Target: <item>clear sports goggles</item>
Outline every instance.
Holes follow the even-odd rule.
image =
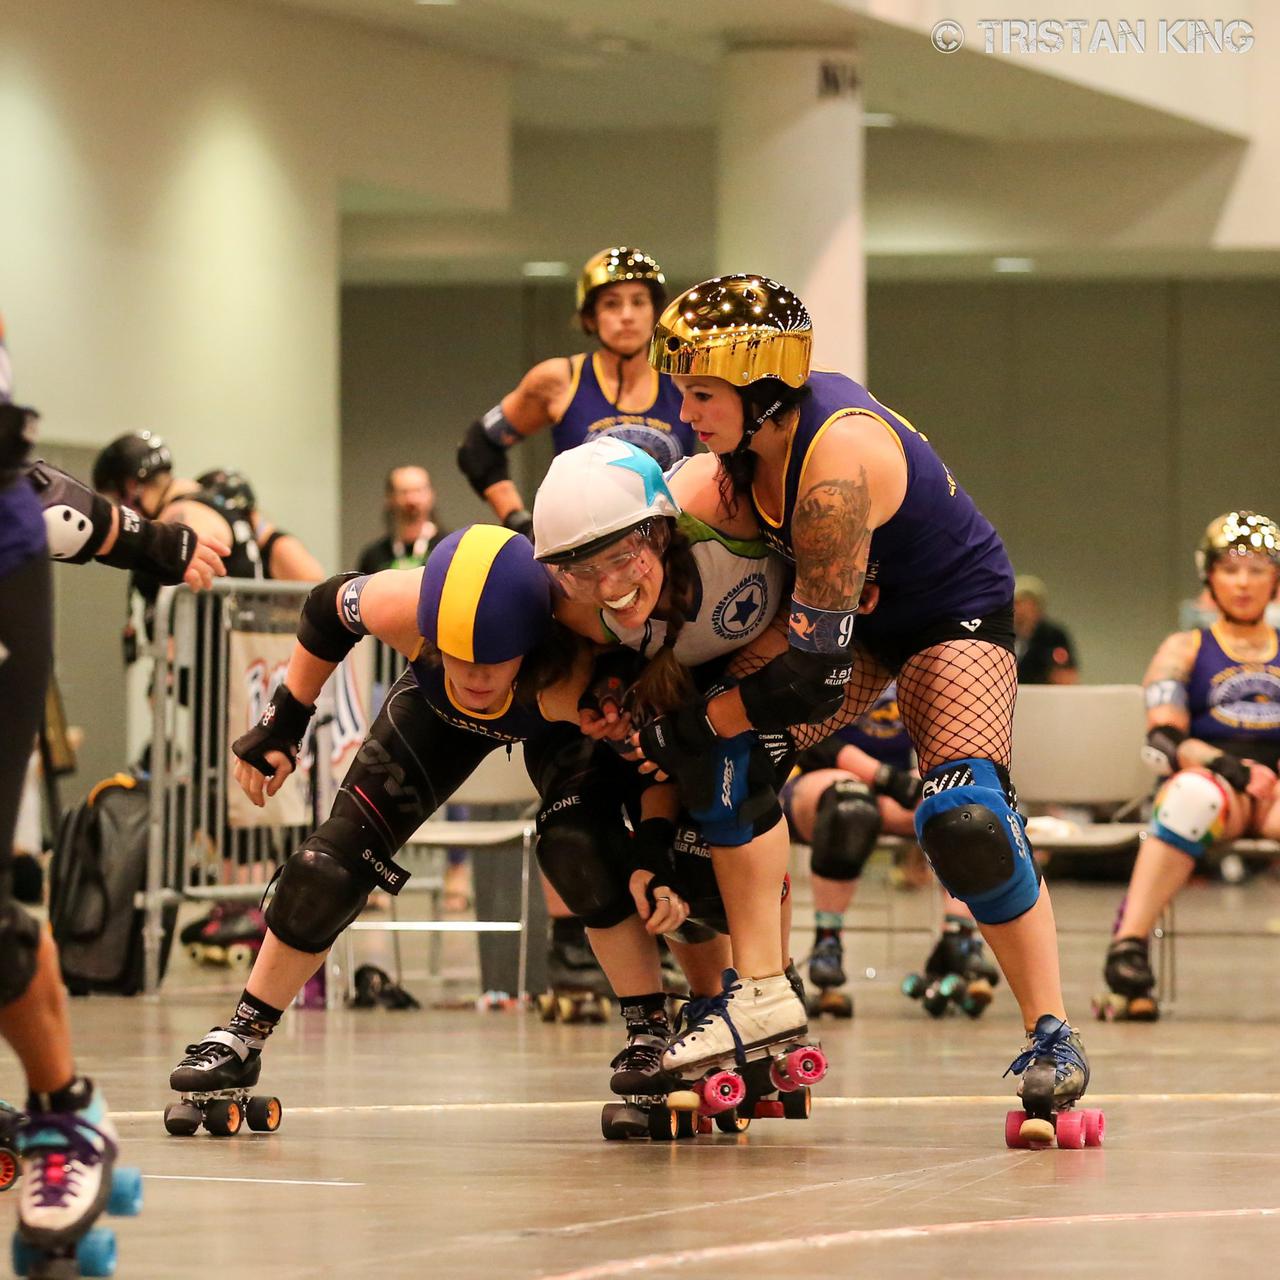
[[[555,565],[553,571],[568,597],[580,600],[594,600],[600,597],[603,583],[615,584],[624,591],[637,584],[652,571],[656,559],[666,548],[668,541],[668,528],[665,520],[651,520],[641,524],[593,555]]]

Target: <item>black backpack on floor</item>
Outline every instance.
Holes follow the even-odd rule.
[[[148,785],[128,774],[117,774],[95,785],[85,800],[65,815],[50,866],[49,922],[59,949],[64,982],[73,996],[95,991],[134,995],[144,986],[143,911],[142,898],[145,889],[150,806]],[[160,974],[166,968],[177,912],[177,903],[165,908]]]

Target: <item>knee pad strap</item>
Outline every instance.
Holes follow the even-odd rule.
[[[1157,794],[1153,817],[1152,834],[1194,859],[1200,857],[1223,837],[1226,815],[1229,810],[1228,792],[1215,775],[1197,770],[1184,770],[1175,774],[1164,783]]]
[[[36,973],[41,926],[37,920],[12,900],[8,900],[0,908],[0,1007],[7,1006],[25,995]]]
[[[974,918],[983,924],[1001,924],[1017,918],[1033,907],[1039,896],[1040,873],[1025,833],[1025,824],[1011,802],[1012,792],[1006,771],[987,759],[964,759],[934,768],[925,776],[922,801],[915,814],[917,837],[940,881],[954,896],[965,902]]]
[[[851,777],[833,782],[822,794],[817,805],[811,844],[811,868],[815,874],[834,881],[853,882],[859,878],[874,848],[882,826],[881,816],[871,787]]]

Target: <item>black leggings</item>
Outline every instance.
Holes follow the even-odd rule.
[[[9,903],[11,891],[11,865],[18,810],[28,765],[42,721],[51,660],[51,597],[50,564],[45,556],[29,560],[0,580],[0,704],[4,717],[4,728],[0,736],[0,904]]]

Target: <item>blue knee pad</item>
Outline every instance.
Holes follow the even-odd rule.
[[[689,815],[709,845],[741,847],[782,821],[782,814],[777,795],[774,767],[766,746],[755,732],[749,731],[729,739],[719,738],[711,749],[717,782],[713,796],[704,807],[689,808]]]
[[[962,759],[934,768],[925,775],[922,800],[915,813],[915,829],[919,841],[941,883],[952,895],[966,903],[976,921],[987,924],[1004,924],[1024,914],[1037,903],[1041,876],[1026,836],[1025,821],[1018,812],[1006,769],[986,759]]]

